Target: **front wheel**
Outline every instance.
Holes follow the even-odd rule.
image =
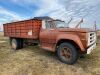
[[[59,60],[63,62],[63,63],[70,64],[70,65],[76,63],[76,62],[78,58],[78,53],[75,47],[70,43],[61,43],[58,48],[57,51],[57,53]]]

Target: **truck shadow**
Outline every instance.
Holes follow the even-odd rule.
[[[88,68],[90,66],[92,66],[94,64],[93,59],[96,58],[92,56],[94,55],[87,55],[83,58],[81,58],[79,57],[78,61],[73,65],[68,65],[63,63],[58,60],[57,54],[52,52],[48,51],[42,49],[37,46],[28,46],[30,47],[26,47],[26,48],[22,50],[26,50],[29,49],[29,51],[33,52],[33,56],[32,54],[33,57],[36,56],[40,57],[40,61],[44,61],[47,60],[46,61],[50,63],[54,63],[55,65],[55,63],[61,65],[61,64],[69,66],[78,67],[80,67],[84,69],[84,70]],[[43,59],[44,57],[45,59]],[[34,54],[35,54],[35,55],[34,56]],[[43,58],[42,59],[42,57],[43,57]],[[50,61],[48,61],[48,60],[49,60]],[[88,66],[87,65],[88,63]]]

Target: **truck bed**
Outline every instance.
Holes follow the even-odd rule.
[[[8,23],[4,24],[4,36],[11,37],[21,38],[25,38],[38,39],[39,38],[39,34],[42,23],[42,21],[41,20],[31,19],[30,20],[26,20],[17,22]]]

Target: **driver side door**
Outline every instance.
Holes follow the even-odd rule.
[[[43,23],[42,21],[42,27],[40,33],[40,39],[41,47],[46,50],[53,51],[54,51],[54,46],[56,39],[55,41],[56,35],[56,29],[54,28],[52,23],[48,23],[48,21],[44,21]]]

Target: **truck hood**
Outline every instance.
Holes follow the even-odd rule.
[[[94,32],[95,30],[87,28],[59,28],[58,30],[61,32],[81,32],[85,33],[90,32]]]

